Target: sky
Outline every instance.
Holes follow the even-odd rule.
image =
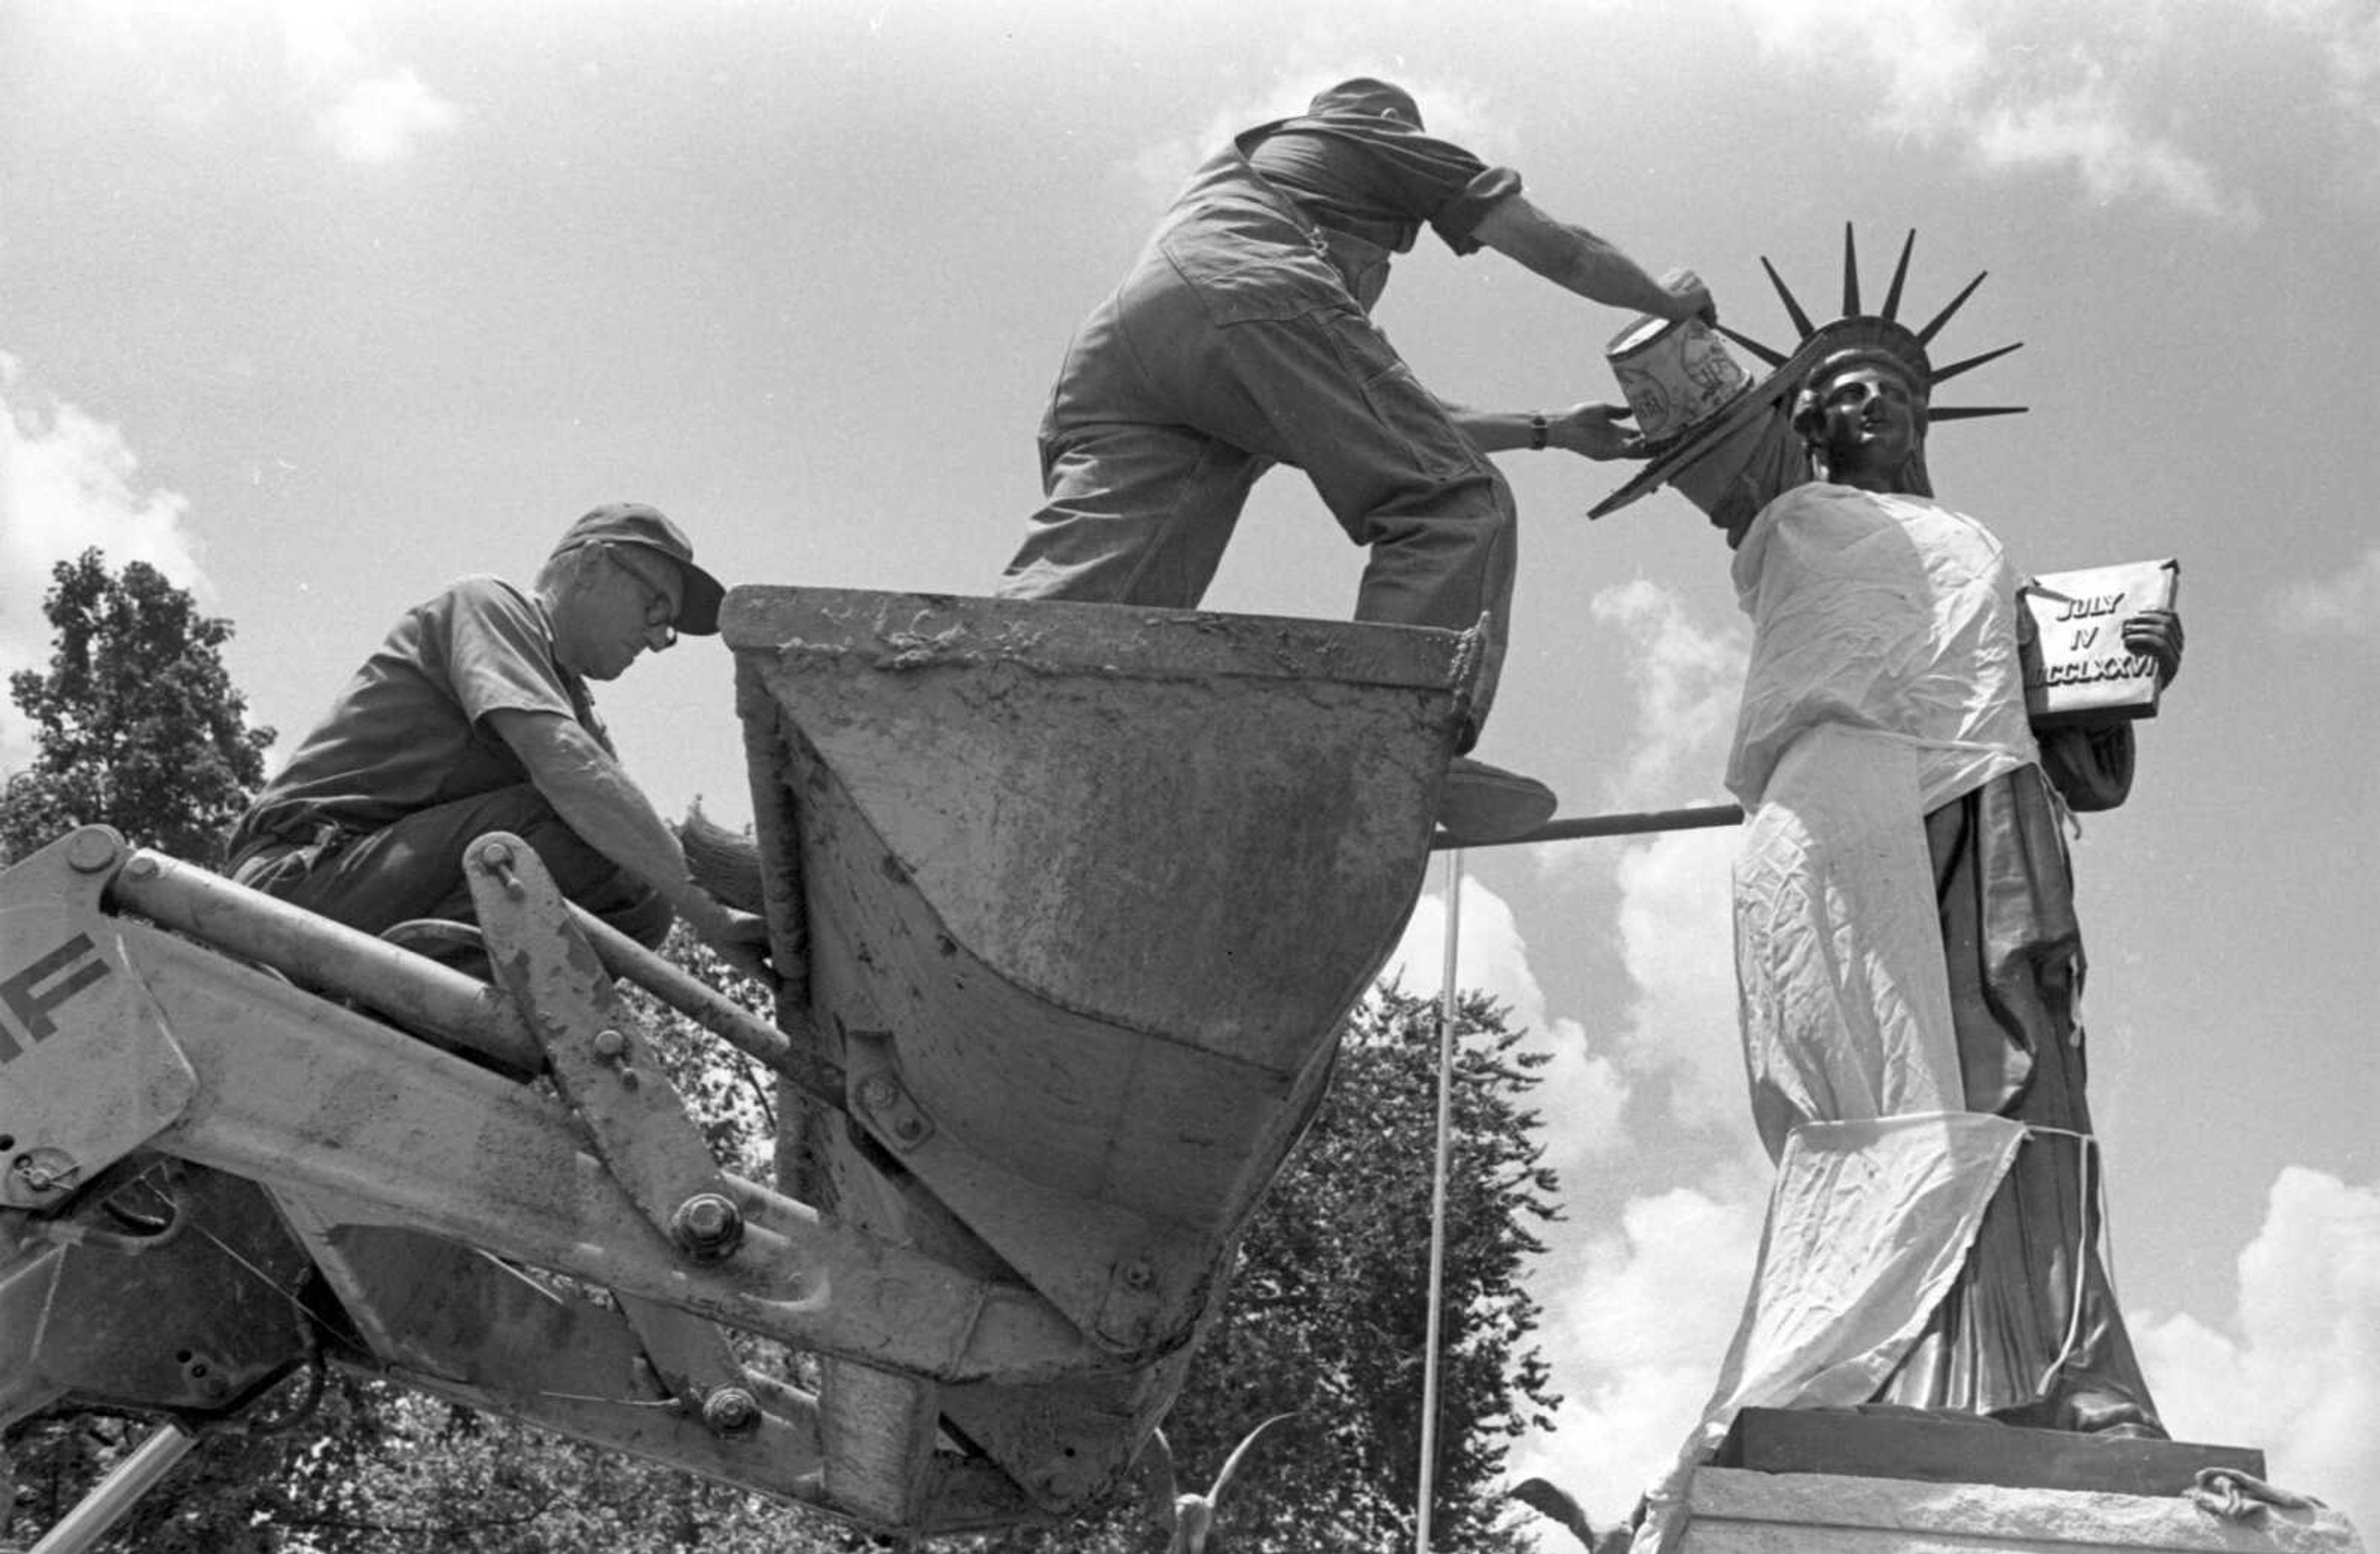
[[[466,572],[526,577],[571,517],[607,499],[659,504],[727,581],[985,593],[1039,497],[1033,431],[1064,343],[1208,149],[1348,74],[1386,74],[1415,91],[1432,127],[1522,173],[1532,199],[1658,269],[1692,265],[1731,326],[1790,346],[1764,255],[1819,318],[1833,316],[1847,222],[1874,299],[1904,233],[1917,234],[1903,315],[1928,316],[1979,271],[1990,276],[1935,344],[1937,360],[2025,342],[1941,395],[2030,413],[1937,427],[1928,457],[1941,497],[1991,525],[2028,570],[2176,556],[2190,656],[2142,745],[2135,795],[2075,839],[2093,1075],[2119,1288],[2155,1392],[2178,1437],[2264,1448],[2275,1478],[2380,1528],[2380,1073],[2375,1062],[2380,549],[2364,516],[2380,466],[2367,409],[2380,343],[2380,16],[2368,0],[1624,4],[1016,3],[183,5],[0,0],[0,671],[41,663],[47,569],[84,546],[154,563],[237,627],[225,662],[284,756],[401,611]],[[1475,851],[1463,860],[1459,978],[1497,994],[1554,1059],[1542,1098],[1567,1209],[1532,1278],[1562,1407],[1511,1464],[1568,1484],[1600,1524],[1627,1510],[1699,1412],[1740,1308],[1769,1174],[1743,1099],[1729,955],[1729,830]],[[1671,492],[1588,523],[1628,468],[1555,453],[1505,455],[1524,531],[1511,660],[1480,756],[1549,782],[1569,816],[1716,803],[1747,640],[1718,536]],[[1629,317],[1425,236],[1376,313],[1424,382],[1452,401],[1524,410],[1619,396],[1602,351]],[[636,667],[601,699],[625,762],[662,811],[750,817],[726,650],[698,639]],[[1262,481],[1206,603],[1223,610],[1335,618],[1350,610],[1362,561],[1293,470]],[[1435,987],[1446,899],[1435,870],[1399,955],[1408,985]],[[0,770],[30,748],[10,708],[0,711]]]

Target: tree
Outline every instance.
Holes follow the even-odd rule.
[[[1418,1474],[1437,1066],[1434,1002],[1386,986],[1349,1018],[1330,1088],[1310,1128],[1245,1234],[1225,1308],[1203,1345],[1166,1427],[1186,1488],[1204,1488],[1232,1445],[1270,1414],[1297,1412],[1262,1439],[1232,1484],[1210,1549],[1242,1554],[1313,1554],[1387,1548],[1410,1542]],[[1532,1227],[1556,1218],[1556,1181],[1535,1137],[1539,1119],[1523,1104],[1544,1058],[1521,1052],[1503,1011],[1475,993],[1459,1001],[1432,1541],[1475,1554],[1526,1548],[1509,1529],[1499,1480],[1509,1442],[1531,1428],[1550,1428],[1549,1371],[1530,1339],[1539,1312],[1520,1281],[1525,1261],[1543,1248]],[[1013,1533],[983,1541],[986,1553],[1147,1554],[1157,1548],[1140,1508],[1122,1505],[1092,1526]]]
[[[55,566],[42,608],[56,635],[48,672],[24,671],[10,676],[9,697],[33,728],[37,754],[29,769],[10,774],[0,795],[0,863],[22,856],[79,824],[113,825],[132,841],[202,865],[221,862],[222,836],[264,778],[263,754],[276,737],[273,729],[246,726],[246,702],[221,662],[220,650],[234,634],[230,621],[200,613],[192,597],[146,563],[133,561],[112,576],[95,548]]]
[[[264,777],[262,756],[275,734],[244,724],[246,703],[221,663],[220,650],[233,634],[229,621],[200,614],[190,595],[140,561],[111,576],[95,549],[55,565],[42,608],[56,635],[48,672],[12,674],[9,696],[35,731],[34,762],[0,786],[0,863],[27,855],[79,824],[109,823],[133,841],[203,863],[220,859],[220,835]],[[47,1525],[146,1436],[149,1423],[70,1411],[34,1417],[11,1433],[14,1483],[0,1513],[1,1536],[21,1504],[32,1524]],[[270,1440],[226,1437],[207,1442],[179,1471],[183,1484],[204,1486],[180,1500],[174,1523],[152,1527],[141,1547],[156,1549],[246,1548],[245,1524],[213,1485],[246,1482],[279,1448]]]

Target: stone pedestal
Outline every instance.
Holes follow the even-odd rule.
[[[2180,1498],[1803,1474],[1770,1474],[1741,1469],[1703,1468],[1694,1476],[1687,1499],[1693,1515],[1679,1547],[1681,1554],[2128,1554],[2154,1551],[2253,1551],[2257,1554],[2363,1554],[2362,1544],[2338,1512],[2267,1510],[2250,1522],[2221,1519]]]
[[[2253,1484],[2265,1471],[2261,1453],[2249,1449],[2164,1441],[2131,1441],[2011,1427],[1911,1412],[1747,1410],[1711,1464],[1695,1471],[1685,1499],[1690,1515],[1674,1554],[2149,1554],[2153,1551],[2256,1551],[2260,1554],[2363,1554],[2363,1545],[2337,1511],[2242,1500],[2234,1518],[2200,1506],[2186,1494],[2201,1468],[2222,1468]]]

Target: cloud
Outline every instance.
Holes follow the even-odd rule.
[[[336,100],[318,115],[318,126],[335,152],[346,160],[382,165],[405,158],[423,139],[448,131],[459,122],[460,111],[431,91],[409,67],[389,74],[351,83]]]
[[[2178,35],[2154,5],[2107,6],[2088,14],[2010,5],[1985,9],[1959,0],[1912,0],[1894,7],[1848,9],[1818,0],[1762,0],[1747,6],[1751,27],[1764,52],[1800,68],[1847,63],[1869,79],[1876,99],[1870,125],[1880,135],[1961,146],[1977,166],[1988,171],[2052,170],[2069,174],[2095,200],[2135,200],[2230,225],[2252,225],[2261,219],[2253,199],[2228,186],[2213,164],[2149,125],[2167,122],[2173,104],[2155,91],[2133,85],[2151,75],[2143,62]],[[2039,46],[2043,35],[2060,38],[2061,47]]]
[[[1666,808],[1678,807],[1680,794],[1713,789],[1711,774],[1723,769],[1748,655],[1748,637],[1737,624],[1710,628],[1693,618],[1679,592],[1643,578],[1599,590],[1589,602],[1592,618],[1621,633],[1626,674],[1635,692],[1636,722],[1631,736],[1629,761],[1609,795],[1617,805]]]
[[[423,141],[458,127],[462,111],[426,85],[414,69],[377,59],[359,35],[357,12],[345,6],[300,3],[283,6],[280,15],[285,59],[299,100],[313,108],[317,129],[334,152],[345,160],[376,165],[397,162],[411,154]]]
[[[135,455],[119,430],[77,407],[55,400],[32,384],[19,360],[0,352],[0,675],[45,664],[52,648],[50,628],[39,607],[54,565],[96,546],[114,568],[134,560],[146,561],[205,602],[213,592],[199,565],[200,543],[187,523],[188,502],[177,493],[142,484]],[[0,771],[19,769],[32,751],[12,710],[0,719]]]
[[[2319,1172],[2291,1166],[2275,1179],[2263,1227],[2240,1257],[2236,1339],[2186,1314],[2135,1325],[2137,1344],[2167,1424],[2177,1439],[2256,1446],[2265,1451],[2272,1481],[2339,1508],[2368,1536],[2380,1524],[2380,1183],[2355,1185]]]
[[[1510,1008],[1510,1026],[1531,1033],[1522,1049],[1548,1056],[1529,1104],[1555,1123],[1548,1132],[1548,1163],[1569,1179],[1588,1159],[1623,1145],[1621,1118],[1629,1095],[1629,1085],[1610,1055],[1591,1051],[1588,1037],[1579,1021],[1550,1015],[1510,905],[1474,879],[1461,881],[1456,971],[1457,987],[1480,989]],[[1407,990],[1436,996],[1443,981],[1446,897],[1442,888],[1421,898],[1383,975],[1395,975]]]
[[[2361,558],[2335,576],[2299,582],[2278,592],[2268,611],[2276,626],[2285,632],[2313,636],[2341,636],[2374,639],[2380,616],[2380,544],[2367,548]]]
[[[1574,1254],[1534,1281],[1552,1294],[1540,1329],[1562,1397],[1553,1434],[1519,1442],[1506,1465],[1511,1479],[1540,1474],[1572,1492],[1599,1531],[1623,1517],[1674,1458],[1702,1412],[1742,1312],[1765,1209],[1765,1184],[1731,1178],[1711,1190],[1685,1186],[1628,1202],[1616,1232],[1588,1239]]]
[[[2380,131],[2380,13],[2365,0],[2261,0],[2260,12],[2277,23],[2301,32],[2322,51],[2334,103],[2350,122],[2367,131]]]
[[[2067,92],[1989,110],[1971,127],[1974,150],[1987,166],[2021,168],[2036,165],[2068,169],[2095,200],[2108,201],[2133,195],[2146,196],[2186,212],[2252,226],[2260,218],[2253,201],[2243,195],[2225,192],[2212,168],[2168,141],[2148,135],[2128,121],[2127,110],[2108,86],[2098,65],[2088,64],[2084,81]]]
[[[1667,832],[1624,849],[1616,872],[1621,893],[1618,922],[1623,964],[1633,989],[1618,1045],[1627,1070],[1635,1075],[1664,1072],[1670,1078],[1669,1122],[1681,1126],[1745,1125],[1747,1115],[1735,999],[1731,871],[1739,836],[1733,828]]]

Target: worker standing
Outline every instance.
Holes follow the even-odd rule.
[[[1387,81],[1358,77],[1319,92],[1304,115],[1245,130],[1196,171],[1123,281],[1076,332],[1039,429],[1045,501],[998,587],[1002,596],[1193,607],[1201,601],[1256,478],[1275,463],[1302,467],[1351,540],[1369,549],[1354,613],[1359,620],[1468,629],[1487,620],[1485,664],[1457,753],[1473,747],[1492,698],[1510,621],[1515,555],[1514,500],[1488,453],[1553,447],[1604,460],[1633,452],[1621,407],[1589,403],[1554,412],[1480,411],[1446,403],[1424,388],[1370,317],[1396,253],[1410,251],[1425,222],[1459,255],[1491,247],[1568,291],[1608,305],[1676,319],[1711,312],[1709,292],[1686,271],[1663,285],[1607,240],[1548,215],[1523,194],[1520,176],[1427,133],[1413,96]],[[1467,760],[1457,770],[1506,776]]]

